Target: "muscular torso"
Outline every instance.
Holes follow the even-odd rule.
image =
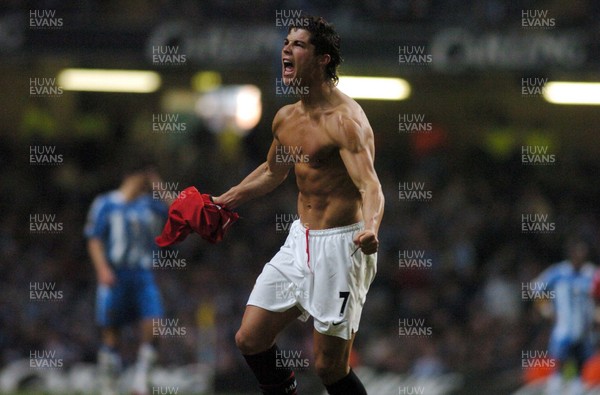
[[[301,222],[310,229],[325,229],[352,224],[362,220],[361,203],[361,195],[352,181],[340,156],[340,148],[335,143],[328,128],[335,127],[335,121],[332,117],[339,116],[334,109],[308,113],[298,103],[293,106],[275,131],[275,137],[281,145],[278,149],[276,161],[294,161],[294,170],[299,191],[298,198],[298,212]]]

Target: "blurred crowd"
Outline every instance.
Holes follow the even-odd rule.
[[[550,0],[522,0],[507,2],[498,0],[344,0],[333,3],[322,0],[264,0],[252,2],[245,0],[218,0],[208,1],[186,0],[133,0],[125,3],[114,0],[99,1],[95,0],[7,0],[0,5],[0,11],[10,11],[21,10],[25,7],[29,9],[56,9],[63,15],[77,15],[68,23],[87,23],[99,14],[106,16],[114,23],[126,22],[130,24],[155,22],[167,18],[179,19],[183,15],[197,22],[212,21],[273,21],[275,10],[301,10],[317,15],[326,15],[340,25],[354,21],[375,21],[379,23],[467,23],[472,27],[492,27],[504,25],[508,21],[520,21],[522,11],[535,8],[549,11],[551,17],[561,16],[561,26],[597,23],[600,7],[594,0],[579,0],[567,3]]]
[[[444,372],[459,372],[469,376],[520,379],[521,350],[546,349],[550,324],[535,313],[530,302],[522,298],[521,287],[550,264],[564,258],[563,240],[572,233],[584,237],[591,244],[595,263],[600,229],[592,175],[597,173],[597,163],[583,161],[577,152],[558,152],[556,163],[543,166],[523,164],[519,152],[499,160],[476,145],[456,150],[449,133],[450,143],[419,153],[408,139],[389,145],[385,136],[377,138],[378,155],[376,165],[386,198],[385,216],[380,231],[381,247],[378,259],[378,275],[368,295],[355,348],[354,363],[394,372],[433,377]],[[86,253],[82,229],[90,203],[95,195],[118,186],[120,165],[141,158],[154,160],[164,180],[181,189],[194,184],[202,191],[219,195],[262,162],[270,140],[268,129],[261,125],[244,138],[211,134],[200,127],[184,135],[143,138],[145,131],[117,127],[109,136],[49,138],[35,133],[25,137],[3,135],[1,145],[2,212],[0,232],[0,367],[40,349],[56,350],[67,365],[80,361],[95,362],[99,333],[94,323],[95,276]],[[246,299],[261,268],[277,250],[287,235],[277,229],[277,215],[295,215],[296,190],[292,176],[275,193],[239,208],[241,218],[221,244],[211,245],[194,235],[176,248],[187,267],[178,269],[155,269],[166,308],[166,317],[179,319],[179,325],[188,328],[188,335],[161,340],[159,365],[179,365],[199,361],[214,363],[220,375],[240,371],[243,361],[232,340],[241,318]],[[293,324],[279,341],[283,348],[301,350],[310,358],[312,324]],[[52,166],[30,165],[24,154],[32,144],[52,144],[64,155],[64,163]],[[31,234],[28,216],[38,213],[54,214],[64,226],[60,233]],[[555,230],[547,233],[522,233],[521,214],[540,213],[555,225]],[[64,296],[59,300],[30,301],[29,289],[31,282],[55,283]],[[432,199],[411,202],[399,198],[399,182],[422,182]],[[399,319],[420,319],[422,328],[430,328],[426,336],[402,336],[399,332]],[[425,267],[400,267],[399,252],[421,251],[430,264]],[[123,343],[128,363],[135,358],[135,341],[132,330]]]

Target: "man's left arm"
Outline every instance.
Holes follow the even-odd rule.
[[[362,125],[356,121],[348,118],[342,118],[339,123],[339,127],[336,140],[340,147],[340,155],[350,177],[360,193],[362,198],[362,211],[365,229],[355,236],[354,241],[366,255],[376,253],[379,246],[378,233],[384,210],[384,197],[380,183],[374,167],[374,143],[373,132],[368,124]]]

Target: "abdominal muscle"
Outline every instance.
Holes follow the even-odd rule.
[[[339,170],[330,168],[313,168],[305,164],[296,166],[296,179],[299,191],[298,198],[298,212],[301,222],[305,227],[315,230],[332,228],[354,224],[362,220],[361,203],[361,196],[346,172],[345,168]]]

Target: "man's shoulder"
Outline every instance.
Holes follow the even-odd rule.
[[[368,120],[365,113],[359,103],[358,103],[353,99],[339,91],[339,100],[336,106],[328,114],[331,120],[345,129],[369,130],[370,129]]]
[[[581,272],[586,276],[591,277],[593,277],[596,273],[598,269],[598,267],[593,263],[589,261],[586,261],[582,266]]]
[[[273,119],[273,126],[272,124],[273,133],[275,133],[283,121],[287,118],[289,118],[296,109],[298,103],[293,103],[295,104],[288,104],[280,108],[275,115]]]
[[[589,262],[584,263],[579,271],[575,271],[572,264],[569,260],[563,260],[552,265],[547,269],[550,273],[558,277],[570,278],[575,277],[579,275],[588,276],[592,276],[596,272],[597,268],[593,263]]]
[[[145,210],[143,209],[149,208],[153,210],[157,210],[161,211],[168,210],[168,205],[164,201],[157,199],[153,198],[152,194],[145,193],[136,198],[135,206],[140,209]]]
[[[572,268],[570,262],[567,260],[564,260],[557,262],[549,266],[548,271],[558,275],[568,275],[572,272]]]
[[[112,191],[106,192],[98,195],[95,199],[93,205],[98,209],[104,209],[117,206],[123,202],[123,198],[117,189]]]
[[[288,115],[293,112],[300,106],[301,102],[297,100],[297,102],[285,105],[279,109],[276,115]]]
[[[327,121],[328,126],[327,129],[332,139],[339,144],[345,142],[351,141],[358,142],[366,142],[371,138],[373,133],[368,120],[360,105],[348,97],[349,101],[344,101],[339,104],[328,114],[329,118]]]
[[[335,112],[340,116],[344,116],[348,118],[352,118],[356,119],[367,118],[362,108],[358,102],[345,94],[338,89],[336,89],[338,100],[338,102],[335,108]]]
[[[279,109],[275,115],[273,122],[273,130],[275,130],[278,125],[284,120],[291,115],[296,111],[299,105],[299,102],[291,104],[289,104],[284,106]]]

